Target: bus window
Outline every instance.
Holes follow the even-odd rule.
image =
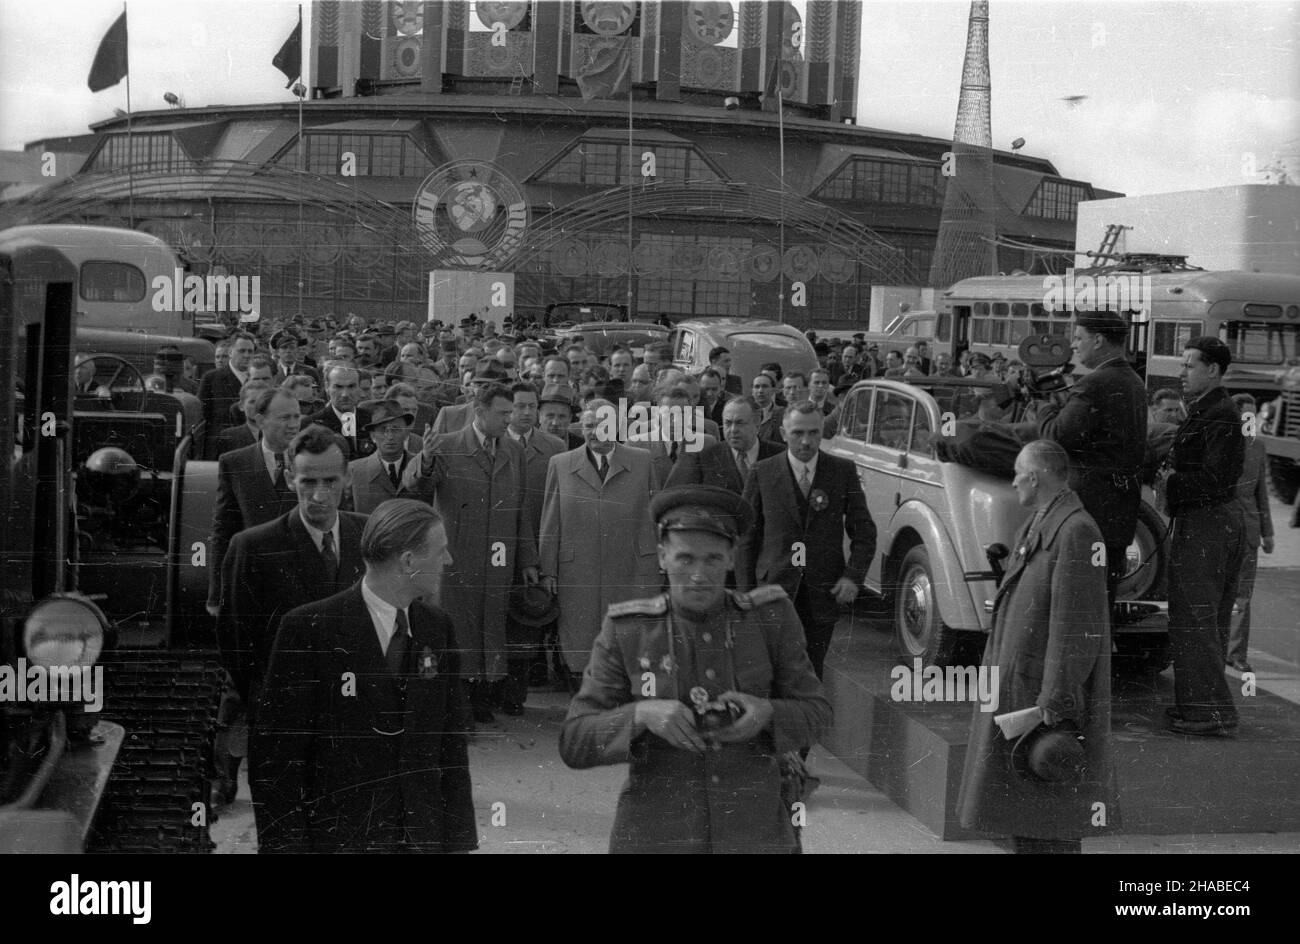
[[[988,343],[988,327],[990,323],[988,319],[978,318],[971,321],[971,334],[970,341],[973,343]]]
[[[1052,312],[1052,317],[1056,319],[1068,319],[1072,317],[1072,312],[1067,306],[1066,308],[1054,309]]]
[[[1227,322],[1220,326],[1220,336],[1231,350],[1234,362],[1280,365],[1297,362],[1300,325],[1250,322]],[[1246,306],[1258,308],[1267,306]]]
[[[1029,307],[1026,303],[1020,302],[1016,302],[1011,305],[1011,315],[1015,318],[1026,318],[1029,314]]]
[[[1030,332],[1037,335],[1049,334],[1053,333],[1052,328],[1052,324],[1046,320],[1031,320],[1030,325]]]
[[[986,302],[974,302],[974,315],[977,317],[988,317],[990,313],[989,304]]]
[[[1034,319],[1042,319],[1047,317],[1047,312],[1043,305],[1039,303],[1032,303],[1030,306],[1030,317]]]
[[[1009,324],[1009,343],[1013,344],[1017,344],[1031,333],[1031,326],[1029,322],[1012,320]]]
[[[1204,323],[1199,321],[1172,321],[1170,322],[1156,322],[1151,352],[1153,356],[1180,356],[1187,341],[1204,333]]]
[[[992,320],[989,322],[990,330],[989,344],[1008,344],[1007,331],[1009,324],[1007,321],[999,320]]]
[[[80,295],[83,300],[93,302],[139,302],[145,297],[146,285],[144,274],[136,266],[118,262],[86,262],[80,268]]]
[[[992,313],[994,317],[1005,318],[1009,316],[1009,305],[1005,302],[995,302],[992,306]]]

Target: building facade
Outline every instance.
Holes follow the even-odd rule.
[[[194,270],[260,276],[263,313],[425,318],[431,271],[465,269],[513,274],[513,310],[534,314],[555,300],[627,303],[637,318],[721,315],[767,317],[818,329],[865,327],[872,285],[922,285],[930,266],[943,203],[948,141],[860,126],[854,123],[861,5],[808,0],[801,12],[789,3],[402,3],[315,3],[304,102],[139,113],[95,125],[73,176],[0,204],[0,222],[92,222],[141,228],[168,240]],[[1074,245],[1078,203],[1111,194],[1059,176],[1048,160],[996,150],[993,160],[999,268],[1042,272],[1063,268]]]

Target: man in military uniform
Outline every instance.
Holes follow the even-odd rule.
[[[1125,358],[1126,323],[1120,314],[1107,311],[1077,312],[1071,346],[1077,363],[1091,371],[1069,389],[1062,403],[1046,403],[1038,412],[1039,437],[1053,440],[1065,449],[1071,463],[1070,485],[1100,529],[1106,552],[1109,598],[1113,604],[1117,587],[1127,570],[1127,548],[1134,538],[1141,497],[1141,475],[1146,446],[1147,418],[1145,385]]]
[[[651,513],[658,525],[660,565],[668,577],[669,591],[659,596],[611,605],[560,737],[561,757],[573,769],[630,762],[630,775],[620,797],[610,843],[610,852],[787,853],[800,851],[791,813],[782,792],[781,757],[812,745],[831,722],[831,709],[806,653],[802,628],[791,602],[779,586],[761,586],[746,594],[725,589],[725,576],[734,565],[736,540],[752,525],[753,511],[741,496],[718,486],[685,486],[663,490],[651,501]]]

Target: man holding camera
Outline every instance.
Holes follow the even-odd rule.
[[[1126,322],[1121,314],[1109,311],[1077,312],[1071,346],[1077,363],[1091,372],[1071,386],[1062,401],[1043,404],[1038,413],[1039,437],[1056,441],[1065,449],[1070,461],[1070,486],[1100,529],[1106,552],[1108,597],[1113,604],[1117,588],[1127,569],[1127,548],[1134,538],[1141,497],[1141,470],[1146,447],[1147,418],[1145,385],[1125,358]]]
[[[800,620],[782,588],[763,585],[746,594],[725,589],[726,574],[734,567],[737,540],[752,525],[753,511],[742,497],[723,487],[689,485],[662,490],[650,503],[659,534],[659,562],[668,579],[668,593],[610,606],[579,691],[572,703],[560,740],[561,757],[576,769],[630,762],[629,782],[620,795],[609,852],[788,853],[799,851],[788,795],[783,795],[781,757],[812,745],[831,722],[831,709],[806,653]]]

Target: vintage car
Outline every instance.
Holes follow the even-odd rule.
[[[758,319],[717,317],[686,320],[675,324],[669,337],[675,366],[693,374],[709,366],[708,353],[715,347],[726,347],[732,355],[731,373],[740,377],[746,389],[763,364],[778,361],[786,372],[801,371],[806,374],[819,367],[818,357],[812,345],[801,331],[787,324]]]
[[[836,434],[823,442],[823,450],[855,462],[872,518],[878,530],[877,553],[863,582],[866,589],[890,602],[897,645],[902,655],[946,662],[977,660],[991,623],[991,611],[1002,560],[1030,511],[1020,506],[1009,479],[937,458],[930,436],[959,415],[957,403],[973,380],[946,378],[912,383],[881,379],[860,381],[843,396]],[[1159,670],[1168,665],[1167,610],[1163,602],[1166,522],[1155,510],[1149,490],[1144,495],[1134,542],[1128,550],[1129,570],[1119,588],[1114,624],[1116,649],[1126,665]]]

